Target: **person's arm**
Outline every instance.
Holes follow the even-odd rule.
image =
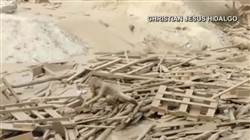
[[[100,99],[102,96],[103,98],[104,93],[106,89],[106,86],[103,84],[102,84],[100,89],[98,93],[97,94],[98,95],[93,96],[93,98],[86,102],[85,105],[87,105],[91,104],[96,101]],[[96,92],[96,90],[93,91]],[[93,93],[95,94],[97,93]]]

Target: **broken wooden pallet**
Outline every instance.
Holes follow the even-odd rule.
[[[0,106],[1,110],[0,109],[0,114],[9,114],[14,119],[10,120],[2,120],[2,122],[9,123],[44,123],[56,121],[61,121],[65,123],[71,123],[68,121],[66,121],[70,118],[64,117],[56,111],[52,105],[43,105],[38,104],[35,102],[26,102],[28,103],[24,103],[12,104]]]
[[[217,108],[218,103],[216,100],[205,97],[198,94],[195,94],[193,90],[191,89],[187,89],[185,93],[169,92],[166,91],[167,87],[165,86],[160,86],[158,91],[151,105],[151,107],[152,111],[157,112],[161,114],[170,113],[180,116],[194,117],[199,119],[206,118],[212,118],[214,115]]]

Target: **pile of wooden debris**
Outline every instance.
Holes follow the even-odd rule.
[[[237,46],[191,53],[175,53],[167,52],[161,55],[152,53],[145,55],[137,55],[129,52],[111,53],[97,53],[96,59],[90,62],[90,65],[82,67],[79,65],[67,62],[48,64],[44,64],[40,66],[34,66],[25,71],[7,74],[2,78],[1,93],[0,118],[1,122],[0,129],[0,138],[7,140],[18,140],[22,139],[29,140],[40,139],[47,140],[103,140],[108,139],[109,135],[112,131],[121,130],[138,124],[143,120],[147,120],[151,122],[138,136],[134,137],[128,136],[127,139],[131,139],[141,140],[145,139],[160,140],[190,139],[195,140],[223,140],[243,138],[248,138],[250,133],[250,112],[250,75],[249,50],[240,50]]]

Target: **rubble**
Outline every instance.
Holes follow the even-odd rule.
[[[144,120],[151,120],[149,125],[145,128],[143,132],[134,138],[127,138],[140,140],[147,139],[159,139],[163,140],[180,139],[193,139],[197,140],[204,139],[210,140],[235,138],[246,136],[249,131],[249,109],[250,73],[249,64],[241,67],[234,66],[232,61],[228,61],[236,52],[241,55],[247,55],[250,53],[246,50],[242,50],[237,47],[229,47],[225,49],[204,50],[197,53],[184,52],[176,54],[170,53],[160,54],[150,53],[145,56],[136,55],[130,52],[125,52],[112,53],[104,52],[96,53],[96,58],[83,68],[78,65],[71,62],[60,63],[60,69],[54,69],[53,65],[59,64],[53,63],[30,67],[25,71],[6,74],[2,80],[1,93],[6,101],[0,105],[0,114],[1,124],[0,128],[2,132],[0,136],[3,139],[11,139],[15,140],[24,137],[27,139],[33,139],[40,138],[44,139],[87,140],[103,140],[107,139],[112,131],[127,129],[125,128],[135,125]],[[27,71],[33,75],[31,79],[25,81],[17,79],[26,75]],[[219,59],[223,53],[225,59]],[[245,60],[249,62],[249,58]]]

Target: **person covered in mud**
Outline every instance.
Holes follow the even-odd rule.
[[[122,102],[127,102],[131,103],[135,105],[137,105],[137,104],[136,100],[129,96],[121,92],[117,87],[118,86],[108,83],[107,83],[96,77],[92,77],[89,81],[90,91],[91,89],[92,95],[92,99],[91,99],[85,103],[85,105],[89,105],[95,102],[101,98],[106,98],[106,101],[111,104]]]

